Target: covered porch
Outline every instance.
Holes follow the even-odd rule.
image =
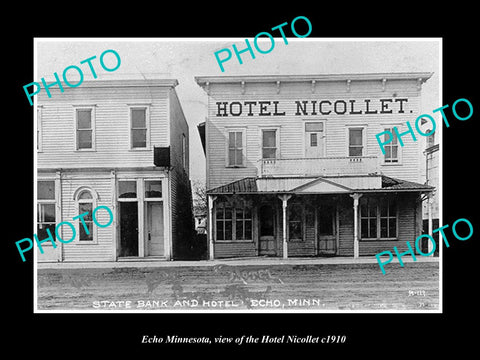
[[[421,230],[421,194],[432,190],[427,186],[378,175],[360,176],[253,178],[245,178],[208,191],[208,220],[209,258],[248,257],[261,256],[284,257],[345,256],[357,257],[364,255],[372,255],[387,248],[398,245],[399,250]]]

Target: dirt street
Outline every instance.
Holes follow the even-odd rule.
[[[151,310],[173,310],[186,312],[198,310],[219,310],[224,311],[251,310],[268,310],[291,311],[308,309],[313,311],[334,310],[439,310],[439,263],[410,263],[403,268],[396,264],[391,264],[387,275],[383,275],[376,264],[335,264],[232,266],[232,265],[98,269],[38,269],[38,310],[90,310],[95,311],[118,310],[134,311]]]

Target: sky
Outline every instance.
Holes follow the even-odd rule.
[[[436,38],[413,38],[409,39],[391,38],[357,38],[353,39],[339,38],[288,38],[288,44],[281,38],[276,38],[273,50],[266,54],[255,53],[256,57],[252,59],[248,53],[242,54],[243,64],[239,63],[234,57],[223,65],[226,70],[222,73],[214,55],[215,51],[226,48],[232,49],[232,44],[236,44],[239,50],[245,48],[245,38],[66,38],[35,38],[35,81],[52,78],[55,71],[60,77],[66,66],[77,65],[83,70],[87,80],[88,64],[80,65],[81,61],[96,55],[97,60],[95,68],[99,79],[106,79],[163,77],[177,79],[179,83],[176,90],[189,126],[190,136],[190,176],[192,180],[205,181],[205,158],[196,126],[205,120],[207,113],[207,94],[195,83],[194,76],[243,75],[290,75],[392,72],[432,72],[433,76],[422,86],[422,113],[432,114],[432,110],[441,106],[441,41]],[[115,72],[105,73],[98,63],[99,56],[107,49],[114,49],[121,56],[121,65]],[[267,43],[259,43],[260,48],[268,49],[271,44],[267,38]],[[253,43],[253,36],[248,40]],[[438,113],[433,118],[438,119]]]

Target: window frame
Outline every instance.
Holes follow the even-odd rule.
[[[384,145],[384,149],[388,148],[392,149],[395,145],[397,149],[397,160],[396,162],[390,161],[386,161],[386,158],[387,154],[382,154],[382,160],[381,164],[384,165],[389,166],[393,166],[402,165],[402,151],[403,147],[401,147],[398,141],[398,137],[396,137],[396,143],[394,146],[391,141],[390,143]],[[383,129],[382,131],[389,131],[394,134],[395,133],[393,129],[395,127],[399,128],[402,125],[398,124],[384,124],[382,125]],[[384,138],[386,135],[385,133]]]
[[[253,215],[254,208],[244,200],[240,203],[233,203],[227,200],[216,203],[215,207],[214,216],[214,220],[215,228],[214,230],[215,242],[225,243],[230,242],[238,243],[242,242],[247,243],[254,241],[254,213]],[[225,237],[225,224],[227,221],[231,221],[231,232],[232,234],[231,239],[218,239],[218,225],[220,221],[222,223],[223,231],[223,237]],[[246,222],[249,220],[251,224],[250,229],[250,239],[237,239],[237,226],[241,225],[244,236],[246,232]],[[225,219],[225,209],[230,209],[232,213],[231,219]],[[237,210],[242,210],[243,216],[241,220],[237,220]],[[223,218],[219,219],[217,216],[218,212],[221,208],[223,211]],[[245,209],[250,209],[250,218],[245,218]]]
[[[92,211],[91,215],[92,219],[91,221],[92,225],[92,230],[91,232],[92,236],[92,240],[80,240],[80,229],[83,228],[83,224],[80,218],[75,219],[74,227],[75,227],[76,234],[74,242],[75,244],[84,245],[98,244],[98,236],[97,227],[94,222],[93,216],[93,212],[97,206],[98,199],[98,195],[96,191],[91,188],[86,186],[82,186],[77,189],[74,194],[75,204],[75,214],[73,217],[80,215],[80,204],[90,203],[92,206]],[[87,192],[91,195],[91,199],[80,199],[79,197],[83,192]]]
[[[96,118],[95,105],[73,105],[74,109],[74,147],[75,145],[74,151],[79,152],[89,152],[96,151]],[[91,148],[84,148],[80,149],[79,146],[78,136],[78,132],[87,129],[78,129],[78,111],[84,111],[89,109],[91,118],[90,120],[91,124],[90,132],[91,130]]]
[[[346,150],[348,158],[355,158],[362,157],[366,156],[367,151],[366,136],[366,126],[362,125],[348,125],[346,131],[346,140],[347,146]],[[361,137],[362,141],[361,150],[361,155],[350,155],[350,149],[352,146],[350,143],[350,131],[353,130],[360,130],[362,131],[362,135]],[[357,145],[352,145],[355,147],[360,147]]]
[[[129,128],[129,149],[132,151],[147,151],[151,149],[150,132],[150,106],[146,104],[132,104],[128,106]],[[145,131],[146,129],[145,135],[146,139],[145,143],[145,147],[133,147],[133,135],[132,130],[140,130],[140,128],[133,128],[133,123],[132,110],[145,110]]]
[[[280,127],[263,127],[259,129],[260,131],[260,159],[268,161],[280,159]],[[265,158],[264,155],[264,148],[263,144],[264,134],[265,131],[274,131],[275,133],[275,147],[267,147],[267,149],[271,149],[274,148],[275,150],[275,157],[273,158]]]
[[[37,219],[42,215],[40,209],[42,205],[54,205],[54,209],[55,219],[54,223],[55,225],[53,231],[51,231],[52,237],[56,240],[55,228],[58,221],[59,217],[57,206],[57,182],[55,178],[39,178],[36,182],[36,200],[37,204],[36,208],[35,225],[35,234],[39,235],[38,234],[38,227],[41,222]],[[54,186],[54,195],[53,199],[38,199],[38,182],[52,182]],[[46,246],[47,247],[53,247],[52,241],[42,243],[42,247]],[[44,239],[39,238],[40,241]]]
[[[362,220],[366,217],[362,217],[361,210],[360,208],[359,213],[359,241],[397,241],[399,232],[399,213],[398,198],[389,196],[377,197],[366,197],[362,196],[360,200],[359,208],[363,202],[369,199],[375,200],[376,222],[376,236],[371,238],[366,238],[362,237]],[[386,217],[381,217],[381,206],[386,202],[387,209],[389,209],[390,201],[395,201],[395,216],[388,216],[388,219],[395,219],[395,229],[396,233],[394,237],[382,237],[381,230],[381,219]],[[372,217],[368,216],[369,220]]]
[[[225,167],[230,168],[242,168],[246,167],[246,128],[226,128],[225,131],[226,136],[225,153]],[[241,149],[242,159],[242,164],[236,164],[230,165],[230,133],[242,133],[242,145]],[[235,146],[235,152],[237,149]]]

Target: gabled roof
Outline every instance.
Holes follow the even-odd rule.
[[[434,190],[434,187],[404,180],[394,178],[383,175],[378,175],[374,174],[365,176],[335,176],[313,177],[282,177],[278,178],[272,177],[261,178],[253,177],[248,177],[208,190],[207,193],[211,195],[216,194],[251,194],[274,193],[315,194],[340,193],[367,192],[429,192]],[[376,182],[365,182],[365,177],[370,177]],[[379,184],[376,186],[372,186],[373,183]]]

